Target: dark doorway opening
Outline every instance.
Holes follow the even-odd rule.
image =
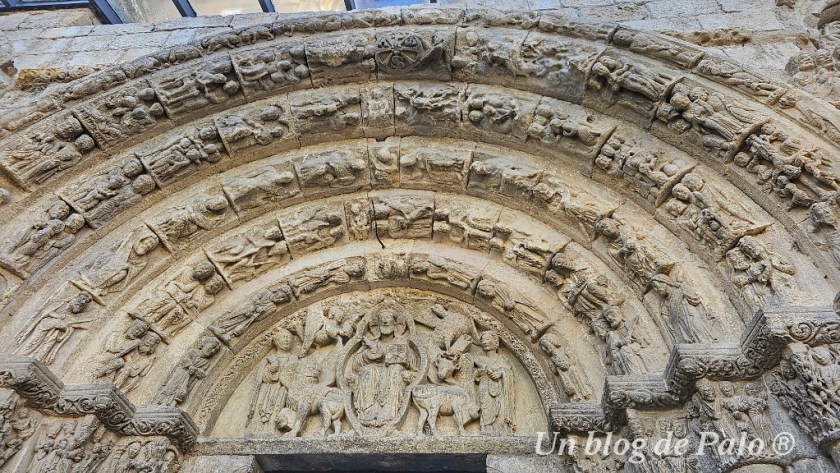
[[[257,455],[257,461],[266,473],[428,473],[486,473],[486,455],[476,454],[312,454],[293,454],[291,455]]]

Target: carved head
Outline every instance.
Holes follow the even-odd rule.
[[[490,281],[485,279],[481,279],[478,283],[476,287],[476,293],[481,297],[487,299],[491,299],[495,297],[495,293],[496,291],[494,285]]]
[[[221,276],[216,274],[211,277],[204,285],[204,289],[207,294],[212,295],[219,293],[225,286],[225,283]]]
[[[81,123],[75,117],[68,117],[63,120],[58,121],[55,125],[55,133],[57,137],[64,139],[70,139],[81,134],[84,130]]]
[[[161,337],[156,333],[152,331],[148,331],[142,338],[137,350],[139,354],[145,355],[149,355],[153,353],[161,341]]]
[[[208,211],[220,213],[225,210],[228,206],[228,202],[225,197],[221,196],[214,196],[204,199],[204,206]]]
[[[685,423],[679,421],[674,423],[673,428],[674,432],[674,436],[677,438],[685,438],[687,435],[687,429]]]
[[[617,220],[608,217],[599,219],[595,224],[595,231],[600,234],[604,236],[608,239],[613,240],[620,237],[620,224]]]
[[[832,364],[833,358],[832,354],[826,347],[822,346],[818,346],[811,349],[811,354],[814,360],[819,364],[825,366]]]
[[[216,274],[215,268],[211,262],[206,260],[203,260],[194,266],[192,273],[192,278],[198,281],[206,281]]]
[[[159,243],[159,238],[155,235],[148,235],[143,237],[136,242],[133,247],[133,252],[139,256],[143,256],[147,254],[152,250],[157,247]]]
[[[700,398],[707,402],[713,402],[716,398],[716,394],[714,389],[712,385],[708,383],[698,383],[696,387],[698,393]]]
[[[831,53],[825,49],[818,49],[813,55],[814,61],[816,65],[825,69],[833,71],[835,67]]]
[[[664,274],[659,273],[652,277],[650,281],[650,285],[652,289],[656,291],[659,295],[663,296],[667,296],[669,293],[669,287],[673,285],[670,277]]]
[[[684,202],[689,202],[692,196],[692,192],[682,183],[677,183],[672,189],[672,195],[676,198]]]
[[[607,321],[611,328],[615,329],[621,326],[623,321],[623,317],[619,308],[615,305],[609,304],[604,308],[603,315],[604,319]]]
[[[726,381],[722,381],[719,385],[720,393],[727,397],[733,396],[735,394],[735,390],[734,385],[730,382]]]
[[[142,320],[138,319],[134,319],[126,330],[125,337],[133,340],[138,339],[144,335],[147,332],[149,328],[148,324]]]
[[[86,310],[88,306],[93,300],[92,296],[89,292],[85,291],[81,291],[70,300],[69,305],[70,311],[74,314],[78,314]]]
[[[746,256],[755,261],[763,259],[764,251],[762,244],[755,238],[750,236],[745,236],[739,241],[738,246]]]
[[[481,333],[480,338],[480,342],[483,349],[488,352],[495,352],[499,347],[499,339],[498,335],[494,332],[489,330]]]
[[[291,300],[292,296],[292,291],[291,287],[287,284],[282,284],[281,286],[274,289],[272,291],[271,301],[275,304],[280,304],[285,303]]]
[[[361,261],[355,260],[347,264],[344,270],[349,276],[357,278],[361,277],[365,274],[366,270],[365,264]]]
[[[55,201],[49,208],[47,211],[49,218],[55,220],[62,220],[70,215],[70,209],[69,205],[62,201]]]
[[[209,358],[216,354],[220,350],[221,346],[221,342],[215,337],[211,336],[205,336],[202,341],[200,349],[201,355],[205,358]]]
[[[346,313],[345,313],[344,309],[339,306],[333,306],[329,308],[326,314],[327,318],[335,322],[340,323],[344,321],[346,317]]]
[[[277,329],[273,337],[272,338],[272,342],[275,348],[279,351],[288,352],[292,349],[294,338],[293,334],[288,330],[282,327]]]
[[[379,332],[383,335],[390,335],[394,333],[396,321],[396,315],[393,309],[387,308],[382,308],[378,314],[378,324]]]
[[[127,446],[126,453],[129,458],[136,458],[140,454],[142,447],[142,443],[138,441],[133,441]]]
[[[748,396],[759,397],[760,397],[761,393],[761,391],[758,385],[753,383],[750,383],[746,385],[745,384],[744,391]]]
[[[632,439],[645,438],[645,428],[643,422],[639,419],[632,419],[628,421],[627,426],[628,432],[628,436]]]
[[[73,234],[80,230],[85,224],[84,217],[78,214],[71,214],[67,219],[65,223],[65,232],[68,233]]]

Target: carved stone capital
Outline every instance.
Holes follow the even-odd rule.
[[[590,431],[603,432],[609,432],[626,423],[626,416],[623,410],[615,410],[605,411],[602,405],[596,404],[574,403],[559,403],[550,407],[550,421],[552,430],[556,432],[586,432]]]

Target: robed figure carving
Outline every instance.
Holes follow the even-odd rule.
[[[420,350],[413,319],[405,313],[404,308],[392,299],[385,299],[374,307],[357,323],[356,334],[347,344],[339,369],[344,375],[339,377],[342,391],[350,393],[345,397],[347,418],[360,435],[387,435],[393,432],[405,416],[409,403],[411,390],[420,380],[426,369],[426,354]]]

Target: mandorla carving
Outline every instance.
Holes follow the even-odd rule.
[[[395,298],[390,294],[366,299],[348,299],[345,303],[316,305],[298,313],[276,326],[271,333],[271,346],[256,370],[248,401],[247,429],[265,435],[278,435],[284,431],[286,436],[335,435],[387,436],[392,435],[464,435],[507,436],[515,434],[522,421],[518,418],[515,397],[519,381],[508,351],[500,347],[500,338],[495,329],[481,330],[480,322],[441,300]]]

